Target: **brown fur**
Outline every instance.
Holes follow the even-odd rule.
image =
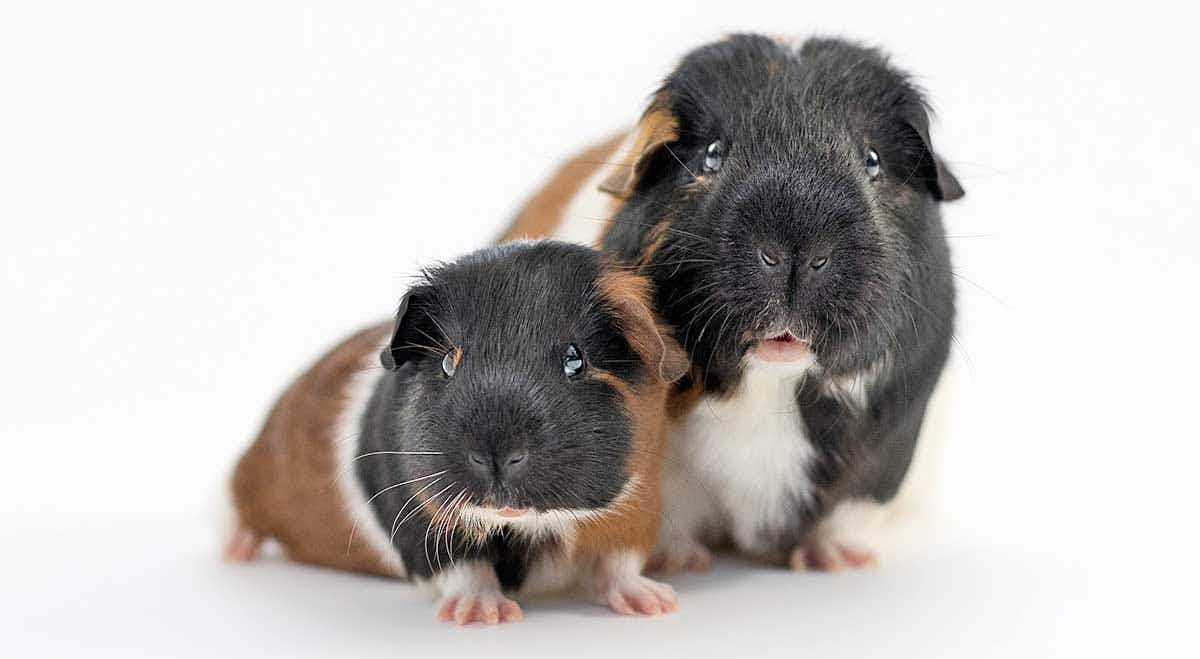
[[[590,377],[609,383],[622,397],[633,426],[633,447],[627,462],[627,472],[636,485],[628,500],[600,518],[580,522],[574,549],[579,557],[602,558],[616,551],[629,550],[648,556],[654,545],[659,520],[661,465],[666,446],[666,419],[663,413],[670,383],[686,368],[687,357],[671,337],[669,330],[656,319],[648,304],[648,284],[642,277],[614,270],[602,276],[598,284],[605,299],[617,309],[631,344],[651,366],[653,378],[636,387],[603,370],[592,367]]]
[[[679,136],[679,127],[677,118],[668,108],[665,96],[659,95],[653,99],[637,124],[633,146],[622,165],[600,186],[601,190],[607,191],[623,201],[631,194],[648,164],[647,156],[660,145],[677,140]]]
[[[286,390],[275,405],[256,441],[239,461],[232,480],[234,501],[240,523],[261,537],[276,538],[293,560],[352,571],[391,576],[396,574],[358,534],[349,543],[353,523],[336,484],[336,443],[348,439],[335,436],[337,421],[345,405],[344,392],[351,378],[363,369],[390,332],[390,325],[381,325],[358,332],[324,356]]]
[[[542,237],[551,235],[564,220],[564,214],[572,199],[595,172],[611,162],[624,138],[625,134],[618,134],[588,148],[562,165],[543,188],[526,201],[516,218],[501,238],[501,242],[524,237]]]

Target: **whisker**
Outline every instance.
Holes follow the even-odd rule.
[[[440,504],[437,510],[427,526],[423,539],[423,546],[428,565],[431,571],[435,568],[429,554],[428,539],[429,533],[432,528],[438,512],[442,509]],[[453,482],[452,483],[425,501],[426,504],[437,500],[443,494],[453,487],[457,483]]]
[[[393,455],[443,455],[443,452],[423,451],[372,451],[374,452],[365,453],[354,457],[353,460],[357,460],[363,458],[371,456],[388,454]]]
[[[393,521],[389,542],[394,541],[397,531],[409,517],[420,509],[420,506],[415,507],[408,517],[405,517],[402,522],[400,518],[406,508],[419,494],[433,486],[442,479],[438,478],[427,484],[418,490],[406,500],[397,513]]]
[[[444,474],[448,470],[443,470],[436,473],[395,484],[385,488],[376,493],[367,500],[368,505],[377,497],[387,491],[405,485],[435,477]],[[356,531],[358,520],[356,516],[352,524],[352,528],[348,536],[347,549],[347,554],[349,553]]]
[[[368,499],[366,503],[369,504],[377,497],[386,492],[401,486],[424,480],[445,474],[449,470],[443,470],[429,475],[404,481],[387,487],[377,492]]]
[[[692,177],[695,180],[700,179],[674,152],[669,145],[665,144],[664,143],[664,147],[672,156]]]

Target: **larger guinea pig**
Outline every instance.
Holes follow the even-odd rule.
[[[738,35],[691,51],[665,80],[634,131],[593,148],[567,164],[519,215],[508,236],[547,234],[597,244],[610,254],[639,267],[653,282],[654,302],[690,354],[694,369],[673,394],[674,421],[664,483],[664,522],[658,559],[667,570],[706,565],[711,542],[727,538],[745,553],[805,570],[873,564],[899,513],[913,501],[928,452],[926,410],[937,385],[952,341],[955,290],[939,204],[963,196],[962,188],[932,148],[926,102],[908,75],[892,66],[881,52],[836,39],[810,39],[798,47],[762,36]]]
[[[619,613],[652,614],[674,610],[677,601],[670,587],[639,575],[656,539],[660,466],[665,441],[664,406],[670,383],[687,370],[686,356],[648,307],[646,280],[612,266],[594,249],[544,241],[491,248],[432,269],[405,296],[393,324],[360,331],[321,359],[281,396],[258,438],[237,465],[232,484],[239,524],[226,552],[232,560],[252,559],[262,539],[274,538],[294,560],[431,583],[441,594],[440,619],[492,623],[521,619],[520,607],[504,593],[522,595],[582,584]]]

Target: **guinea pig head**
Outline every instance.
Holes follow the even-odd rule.
[[[642,298],[614,294],[611,277],[636,277],[608,271],[599,254],[584,247],[548,242],[501,246],[432,270],[407,294],[396,321],[394,335],[380,358],[402,383],[396,389],[399,422],[394,432],[400,449],[422,457],[409,463],[439,476],[438,484],[419,497],[429,505],[472,510],[501,520],[535,516],[544,511],[595,510],[614,503],[631,477],[631,458],[638,450],[639,419],[634,412],[636,396],[650,388],[666,389],[668,380],[679,376],[687,359],[668,333],[662,333]]]
[[[603,186],[626,201],[602,239],[607,249],[642,265],[656,284],[658,309],[673,326],[708,381],[734,381],[748,354],[774,361],[806,358],[810,350],[825,369],[838,374],[864,368],[898,349],[902,333],[953,315],[932,307],[953,302],[945,240],[937,203],[962,197],[961,186],[932,149],[925,101],[906,75],[893,68],[879,52],[836,40],[811,39],[798,49],[765,37],[742,35],[706,46],[688,54],[654,97],[639,126],[630,162]]]

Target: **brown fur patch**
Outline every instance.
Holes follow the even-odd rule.
[[[390,323],[360,331],[325,355],[284,392],[270,413],[258,438],[240,460],[231,479],[235,505],[241,523],[261,536],[276,538],[293,560],[346,570],[395,577],[395,573],[358,533],[349,544],[353,522],[337,486],[337,442],[348,439],[335,436],[338,419],[346,404],[346,386],[391,333]]]
[[[515,219],[501,238],[502,242],[524,237],[534,238],[551,236],[564,220],[564,214],[571,201],[593,174],[616,158],[616,151],[625,138],[625,134],[619,134],[590,147],[565,163],[556,171],[546,185],[526,201]]]
[[[644,278],[627,272],[612,269],[601,276],[598,285],[603,296],[617,310],[628,340],[657,373],[635,386],[602,369],[591,368],[589,377],[610,384],[622,398],[633,427],[633,446],[626,465],[629,478],[635,485],[627,500],[601,517],[582,521],[577,532],[575,550],[578,555],[599,558],[618,550],[632,550],[647,556],[655,543],[660,511],[659,487],[663,455],[666,449],[666,418],[664,411],[674,372],[686,368],[686,356],[672,337],[670,330],[655,318],[648,304],[649,284]]]
[[[632,346],[647,363],[658,367],[658,375],[667,383],[675,382],[689,370],[689,358],[673,337],[673,331],[655,315],[650,304],[649,285],[645,278],[627,271],[613,269],[601,275],[597,283],[598,287],[606,299],[616,310]]]
[[[678,120],[668,107],[666,95],[661,93],[654,97],[639,121],[635,131],[633,146],[622,165],[616,169],[612,175],[601,184],[600,189],[610,193],[623,200],[631,194],[649,163],[649,157],[656,148],[666,143],[677,140],[679,136],[679,127]]]
[[[574,546],[574,558],[586,560],[603,558],[617,551],[628,550],[648,556],[655,543],[661,506],[659,488],[662,459],[665,448],[665,420],[662,414],[666,396],[666,385],[652,380],[637,390],[611,373],[592,367],[590,377],[610,384],[620,394],[633,426],[633,447],[626,464],[627,475],[636,484],[628,493],[628,498],[600,517],[581,520],[578,524]]]
[[[677,389],[673,390],[667,401],[667,409],[668,417],[673,421],[681,419],[685,416],[697,405],[704,394],[704,387],[703,382],[699,375],[698,369],[694,369],[691,373],[692,378],[691,385],[685,389]]]

